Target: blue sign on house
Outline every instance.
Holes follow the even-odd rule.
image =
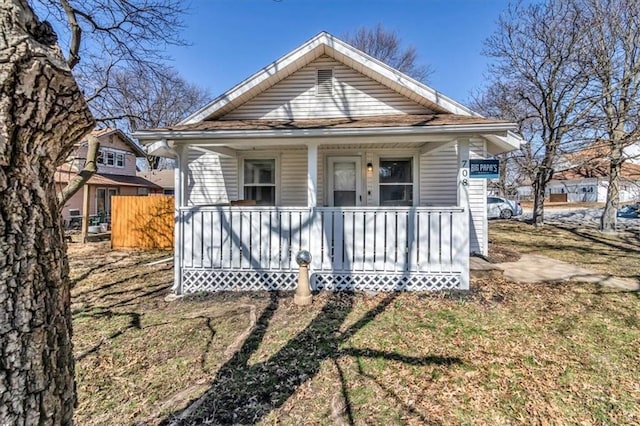
[[[499,178],[499,159],[485,159],[481,160],[471,159],[469,165],[470,163],[470,178],[486,178],[488,179]]]

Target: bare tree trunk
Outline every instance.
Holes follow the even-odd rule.
[[[617,211],[619,203],[619,183],[622,165],[622,149],[618,144],[612,151],[610,159],[610,164],[609,183],[607,191],[607,197],[605,207],[600,222],[600,231],[605,232],[612,233],[616,232],[617,218]]]
[[[25,0],[4,0],[0,5],[0,188],[0,320],[0,424],[15,425],[48,424],[71,424],[75,399],[74,384],[74,368],[71,339],[70,291],[65,247],[54,182],[55,168],[66,158],[72,147],[94,126],[94,121],[56,44],[56,37],[49,24],[39,22]]]
[[[533,224],[537,227],[544,225],[544,200],[545,196],[546,184],[545,174],[543,169],[539,169],[536,174],[535,179],[533,183],[534,197],[533,212]]]
[[[498,156],[499,164],[499,177],[498,184],[499,196],[504,197],[508,197],[507,190],[507,183],[506,179],[507,169],[507,154],[502,155]]]

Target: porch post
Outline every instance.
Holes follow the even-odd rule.
[[[459,261],[462,263],[461,289],[469,289],[469,274],[470,226],[471,215],[469,199],[469,138],[461,138],[457,140],[458,160],[459,169],[458,174],[457,196],[458,206],[464,208],[464,219],[456,228],[454,239],[454,243],[458,248],[461,258]]]
[[[172,288],[173,292],[178,295],[182,293],[182,285],[181,262],[183,240],[182,237],[182,216],[180,211],[180,207],[184,206],[186,183],[186,169],[188,166],[188,148],[183,145],[178,145],[174,148],[178,156],[174,168],[174,195],[175,199],[174,220],[175,227],[174,232],[174,284]]]
[[[308,155],[308,162],[307,169],[308,173],[307,180],[307,199],[308,207],[312,208],[316,207],[317,203],[317,168],[318,148],[318,144],[314,142],[307,143]]]
[[[308,240],[305,248],[311,253],[312,261],[309,266],[309,272],[312,273],[314,269],[318,268],[321,262],[321,253],[317,252],[315,248],[322,237],[321,232],[321,225],[322,217],[316,208],[317,206],[317,184],[318,142],[307,142],[308,153],[307,172],[307,204],[309,208],[309,217],[310,225],[308,228]],[[314,276],[311,273],[309,285],[315,290]]]

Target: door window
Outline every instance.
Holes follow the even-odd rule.
[[[349,161],[334,162],[334,206],[356,206],[356,166],[355,162]]]
[[[329,160],[329,205],[339,207],[345,207],[361,205],[361,195],[360,191],[361,185],[361,176],[360,157],[331,157]]]

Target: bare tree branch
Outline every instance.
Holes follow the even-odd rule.
[[[417,63],[418,57],[417,52],[414,46],[403,47],[401,39],[395,31],[385,29],[379,22],[374,28],[361,27],[352,35],[348,33],[344,35],[344,39],[351,45],[407,75],[421,82],[426,82],[433,71],[429,65],[421,65]]]
[[[83,170],[78,173],[58,195],[58,200],[59,206],[63,206],[78,190],[82,188],[97,171],[96,159],[100,144],[96,136],[89,134],[86,138],[88,142],[87,158]]]

